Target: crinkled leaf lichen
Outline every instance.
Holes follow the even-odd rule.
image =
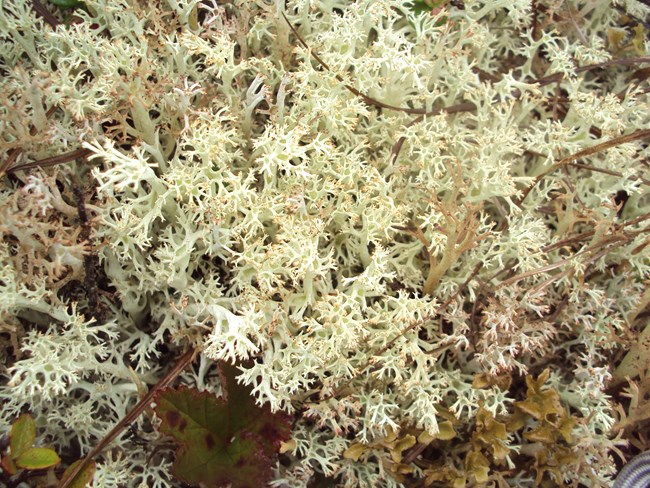
[[[499,479],[515,464],[522,478],[534,479],[535,486],[543,486],[543,483],[561,485],[565,476],[564,471],[583,462],[585,453],[579,440],[574,439],[572,432],[579,419],[569,414],[557,390],[548,386],[550,370],[545,370],[537,378],[526,376],[527,393],[524,400],[517,402],[508,414],[496,416],[484,407],[479,407],[469,439],[455,436],[444,443],[432,439],[430,447],[446,452],[446,460],[428,459],[428,455],[436,455],[437,450],[429,451],[423,450],[422,460],[427,463],[425,487],[436,481],[445,482],[452,486],[464,486],[468,482],[485,483],[490,479]],[[463,456],[464,448],[468,443],[472,447]],[[479,377],[476,383],[483,383],[484,379]]]

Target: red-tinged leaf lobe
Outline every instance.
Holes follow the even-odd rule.
[[[268,406],[260,407],[256,405],[249,388],[238,385],[235,378],[238,370],[233,366],[221,365],[221,375],[224,398],[216,398],[214,394],[187,387],[162,390],[156,397],[156,412],[162,420],[160,431],[174,437],[180,445],[174,466],[174,475],[187,483],[218,487],[232,485],[233,488],[254,488],[265,485],[271,475],[276,455],[281,443],[290,437],[289,417],[281,414],[272,414]]]
[[[1,465],[3,470],[7,472],[9,475],[13,475],[17,473],[18,469],[18,468],[10,457],[6,455],[3,455],[0,461],[0,465]]]

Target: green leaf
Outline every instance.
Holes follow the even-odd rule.
[[[50,2],[51,3],[63,9],[74,8],[78,7],[82,5],[83,5],[83,1],[77,0],[49,0]]]
[[[17,466],[24,469],[33,470],[50,468],[60,463],[60,458],[54,450],[46,448],[33,447],[23,452],[20,456],[18,456],[15,461]]]
[[[258,407],[250,393],[252,389],[238,385],[235,379],[238,370],[233,366],[225,364],[221,366],[224,399],[219,399],[211,393],[187,387],[162,390],[156,397],[156,413],[161,419],[160,431],[173,436],[180,445],[173,470],[175,476],[190,484],[202,483],[212,487],[231,486],[235,488],[254,488],[265,486],[271,475],[277,453],[281,443],[290,437],[290,424],[287,415],[272,414],[268,406]]]
[[[84,488],[91,483],[96,469],[96,465],[95,461],[91,461],[82,471],[78,473],[72,482],[69,486],[69,488]],[[71,464],[65,471],[62,477],[61,482],[62,482],[68,478],[72,472],[83,460],[78,460]]]
[[[416,13],[431,12],[435,9],[440,8],[445,6],[449,2],[446,0],[414,0],[410,8]]]
[[[430,13],[432,9],[431,7],[422,2],[416,2],[412,5],[411,10],[412,10],[417,14],[423,13],[425,12]]]
[[[24,452],[31,448],[35,440],[35,423],[33,417],[29,414],[23,414],[13,423],[10,435],[10,443],[11,455],[13,459],[17,458]]]

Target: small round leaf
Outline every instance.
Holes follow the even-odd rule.
[[[23,414],[12,425],[10,437],[10,442],[11,456],[15,459],[21,455],[24,452],[31,448],[35,440],[35,423],[33,417],[29,414]]]
[[[15,461],[17,466],[21,468],[31,470],[46,469],[56,465],[60,462],[60,458],[54,450],[47,448],[32,447],[21,454]]]

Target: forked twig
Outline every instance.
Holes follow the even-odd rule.
[[[577,242],[583,241],[592,237],[595,235],[595,231],[587,231],[567,238],[549,245],[542,247],[541,252],[548,253],[552,251]],[[618,228],[622,229],[629,226],[637,224],[646,220],[650,219],[650,212],[648,212],[630,220],[618,224]]]
[[[544,177],[558,169],[586,156],[602,152],[616,146],[639,139],[650,137],[650,129],[640,129],[632,133],[616,137],[596,145],[577,152],[553,164],[548,170],[537,176],[533,182],[524,192],[521,198],[516,203],[520,207],[527,196]]]

